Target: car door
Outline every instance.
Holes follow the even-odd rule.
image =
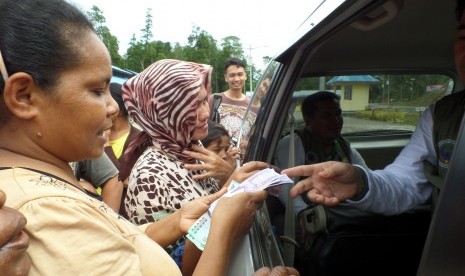
[[[379,82],[369,90],[378,97],[370,98],[365,110],[357,110],[353,113],[370,112],[372,117],[379,111],[386,111],[390,128],[348,132],[343,134],[362,155],[370,168],[381,169],[390,164],[410,139],[416,121],[409,123],[413,128],[400,128],[397,121],[408,120],[400,117],[410,116],[416,118],[437,99],[449,93],[460,90],[463,86],[456,73],[451,49],[455,34],[455,21],[453,17],[455,1],[430,0],[426,1],[412,0],[408,1],[326,1],[307,20],[302,30],[273,60],[261,78],[272,77],[266,95],[263,99],[245,157],[245,161],[258,160],[272,163],[275,148],[279,140],[288,130],[290,118],[299,116],[294,104],[303,84],[313,84],[312,89],[339,91],[341,98],[349,97],[348,91],[354,92],[355,86],[339,81],[334,87],[327,83],[334,78],[372,75]],[[255,267],[283,264],[282,256],[270,257],[268,252],[283,252],[270,224],[269,211],[265,205],[258,215],[251,237],[252,250]],[[437,233],[430,232],[428,246],[424,252],[421,273],[425,273],[430,267],[448,263],[445,259],[433,254],[432,250],[447,250],[445,244],[451,244],[463,235],[457,232],[451,237],[436,238]],[[448,222],[442,226],[443,221],[436,216],[431,229],[446,229],[442,227],[454,225],[453,216],[449,216]],[[459,260],[463,255],[462,246],[451,259],[452,271],[458,272]],[[449,211],[453,206],[458,209],[461,205],[457,202],[443,209]],[[424,34],[415,30],[429,30]],[[448,239],[447,243],[441,244],[442,239]],[[462,216],[461,212],[456,212],[455,216]],[[430,263],[434,257],[438,261]],[[459,218],[457,226],[462,224]]]

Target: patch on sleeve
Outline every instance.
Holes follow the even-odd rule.
[[[446,140],[439,141],[438,145],[438,149],[439,151],[438,156],[439,166],[447,169],[449,165],[452,155],[455,145],[456,141],[450,139],[446,139]]]

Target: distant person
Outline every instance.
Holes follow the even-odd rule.
[[[258,87],[257,91],[253,96],[251,105],[258,110],[260,107],[265,96],[268,90],[271,80],[272,79],[268,76],[265,76],[260,83]]]
[[[255,108],[249,111],[246,117],[246,111],[249,105],[250,100],[244,93],[244,88],[247,77],[245,64],[241,59],[234,57],[225,60],[224,71],[225,69],[224,77],[229,89],[221,93],[221,102],[218,109],[221,124],[227,129],[231,138],[241,142],[239,146],[242,151],[245,151],[247,146],[250,132],[256,118],[257,109]],[[240,138],[239,136],[242,126],[242,135]],[[245,118],[244,125],[242,123]]]

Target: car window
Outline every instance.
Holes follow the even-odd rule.
[[[305,97],[321,90],[331,91],[339,96],[344,119],[343,135],[363,132],[393,130],[408,130],[413,131],[423,111],[436,100],[451,92],[453,87],[453,82],[451,78],[445,75],[425,74],[374,75],[365,75],[331,76],[312,77],[299,79],[293,95],[296,106],[294,113],[297,126],[304,124],[301,112],[300,105]]]
[[[401,73],[397,74],[365,74],[340,76],[334,75],[299,77],[292,92],[292,103],[290,108],[293,109],[294,122],[296,128],[303,126],[304,124],[300,106],[305,97],[322,90],[334,92],[339,96],[344,120],[342,132],[343,136],[367,135],[371,133],[394,132],[413,132],[422,113],[433,103],[442,97],[452,92],[455,84],[453,79],[449,75],[441,74]],[[271,94],[275,91],[269,88],[273,85],[273,77],[276,70],[281,64],[273,59],[262,76],[252,96],[249,108],[254,105],[260,113],[260,108],[267,99],[273,99]],[[281,131],[283,135],[289,132],[289,127],[286,123]]]

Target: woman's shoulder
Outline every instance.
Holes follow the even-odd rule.
[[[74,202],[82,202],[85,204],[101,205],[101,201],[86,194],[85,191],[59,178],[44,172],[23,168],[9,168],[0,170],[0,178],[3,180],[0,184],[0,188],[8,195],[6,205],[13,208],[20,209],[22,206],[39,202],[42,204],[46,202],[57,202],[60,197],[61,201],[70,200]]]

